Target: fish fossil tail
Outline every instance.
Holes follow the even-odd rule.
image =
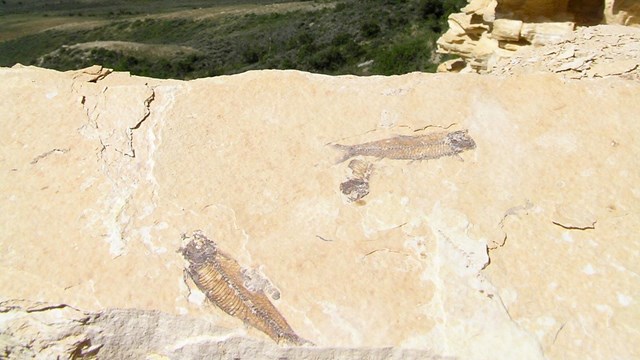
[[[296,335],[286,320],[261,289],[251,289],[247,288],[245,275],[247,271],[241,267],[237,261],[219,249],[216,243],[197,230],[189,237],[184,237],[183,246],[179,250],[187,262],[186,270],[195,284],[213,304],[226,313],[261,331],[278,343],[300,346],[313,344],[308,341]]]
[[[332,146],[336,149],[343,152],[343,156],[339,158],[336,162],[336,164],[342,163],[343,162],[355,156],[356,155],[355,150],[356,149],[352,146],[337,144],[333,144]]]

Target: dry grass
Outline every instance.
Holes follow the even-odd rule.
[[[85,27],[96,27],[106,25],[110,20],[97,20],[93,17],[70,17],[66,16],[48,17],[20,14],[2,16],[0,22],[0,42],[14,39],[31,34],[42,32],[51,29],[62,27],[74,27],[78,28]]]
[[[310,2],[292,2],[288,3],[282,3],[261,5],[251,4],[247,4],[223,6],[177,11],[150,16],[153,18],[161,19],[174,18],[181,18],[193,20],[203,20],[232,15],[244,15],[248,14],[263,15],[277,13],[285,13],[295,11],[314,11],[326,8],[331,8],[335,7],[335,3],[325,3],[321,4]]]
[[[446,16],[464,4],[466,0],[326,0],[303,1],[269,0],[153,0],[154,8],[150,9],[148,0],[87,0],[83,2],[50,2],[43,0],[34,0],[20,13],[0,15],[0,35],[14,40],[0,41],[0,66],[11,66],[18,62],[65,70],[99,64],[145,76],[180,78],[206,77],[260,69],[294,69],[331,74],[398,74],[413,71],[433,71],[438,60],[434,55],[435,40],[446,26]]]
[[[135,56],[151,56],[167,58],[178,55],[186,55],[199,53],[199,51],[191,47],[175,45],[148,44],[136,42],[116,41],[95,41],[91,42],[81,43],[66,47],[70,49],[88,50],[101,48],[114,51],[120,51]]]
[[[178,4],[174,4],[175,9],[160,7],[157,12],[140,15],[132,15],[109,17],[104,13],[100,15],[92,14],[92,16],[71,16],[67,13],[59,11],[48,12],[40,13],[35,3],[33,12],[4,15],[0,15],[0,42],[19,38],[30,34],[34,34],[49,30],[84,30],[104,26],[114,21],[126,18],[130,20],[145,19],[165,19],[180,18],[192,20],[200,20],[232,15],[284,13],[292,11],[313,11],[321,9],[334,7],[336,3],[320,3],[308,2],[292,2],[269,4],[243,3],[231,5],[226,4],[214,5],[202,3],[208,7],[198,7],[186,10],[177,8]]]

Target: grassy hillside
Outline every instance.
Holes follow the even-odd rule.
[[[466,0],[354,0],[332,1],[193,1],[142,0],[128,1],[25,1],[2,0],[0,19],[0,66],[11,66],[17,62],[65,70],[97,64],[146,76],[186,79],[223,74],[231,74],[253,69],[296,69],[331,74],[398,74],[413,71],[433,71],[440,59],[434,54],[435,41],[446,28],[446,16],[466,4]]]

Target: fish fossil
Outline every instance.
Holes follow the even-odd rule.
[[[468,130],[462,130],[453,132],[440,132],[417,136],[409,136],[401,135],[386,139],[361,144],[349,145],[333,144],[334,147],[344,152],[344,156],[337,162],[341,163],[355,156],[372,156],[380,158],[396,159],[401,160],[419,160],[436,159],[445,156],[452,156],[476,147],[475,141],[468,135]]]
[[[207,238],[203,233],[195,231],[191,238],[185,237],[186,244],[179,250],[188,263],[186,270],[197,286],[206,296],[213,303],[222,310],[263,332],[279,344],[303,345],[312,343],[296,335],[285,319],[271,302],[260,287],[246,287],[247,279],[247,272],[233,259],[219,249],[215,242]]]
[[[360,200],[369,194],[369,179],[373,170],[373,165],[366,161],[355,159],[350,161],[348,166],[351,170],[352,176],[340,184],[340,190],[352,203]]]
[[[365,196],[369,194],[369,182],[363,179],[353,178],[341,183],[339,187],[342,193],[352,202],[358,201],[365,197]]]
[[[352,173],[352,178],[362,179],[368,181],[373,171],[373,166],[370,162],[366,161],[360,160],[355,159],[350,162],[348,166]]]

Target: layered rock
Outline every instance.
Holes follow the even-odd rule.
[[[524,47],[514,52],[510,57],[502,58],[497,57],[490,61],[486,73],[505,75],[544,72],[556,73],[565,78],[577,79],[582,78],[613,77],[619,77],[632,80],[640,80],[640,28],[608,25],[604,26],[583,27],[576,30],[573,41],[539,47]]]
[[[600,24],[640,25],[640,6],[636,1],[614,0],[499,0],[472,0],[459,13],[451,14],[448,21],[450,29],[437,41],[439,53],[459,55],[465,63],[455,66],[456,59],[442,65],[440,71],[459,71],[464,67],[466,71],[481,72],[491,66],[491,59],[509,57],[514,51],[524,47],[557,44],[573,40],[575,27],[588,26]]]
[[[54,359],[58,358],[81,359],[101,358],[118,359],[248,359],[262,360],[291,359],[370,359],[374,360],[407,359],[443,359],[425,350],[394,348],[328,348],[306,347],[281,347],[269,341],[247,337],[243,331],[221,328],[206,320],[164,313],[158,311],[133,309],[107,309],[94,313],[80,310],[64,304],[31,303],[23,301],[9,301],[0,303],[0,321],[3,331],[0,335],[0,349],[4,359]]]
[[[3,356],[18,358],[39,353],[110,358],[200,358],[206,355],[252,358],[263,349],[267,357],[351,358],[396,356],[476,359],[609,358],[639,358],[636,327],[640,320],[638,269],[640,245],[635,237],[640,224],[639,122],[639,82],[616,78],[571,81],[552,75],[523,75],[506,78],[475,75],[417,74],[393,77],[331,77],[291,71],[265,71],[186,82],[142,78],[96,68],[66,74],[38,68],[0,69],[0,264],[0,338]],[[226,312],[212,305],[184,273],[185,262],[179,250],[185,235],[199,229],[225,253],[217,272],[232,264],[237,276],[228,285],[259,292],[269,283],[269,300],[298,336],[311,342],[299,347],[279,347],[264,332],[243,324],[230,305]],[[331,144],[352,145],[405,136],[464,131],[474,142],[458,153],[437,147],[438,159],[412,161],[360,156],[338,163],[344,154]],[[358,179],[367,191],[346,191],[344,184]]]

